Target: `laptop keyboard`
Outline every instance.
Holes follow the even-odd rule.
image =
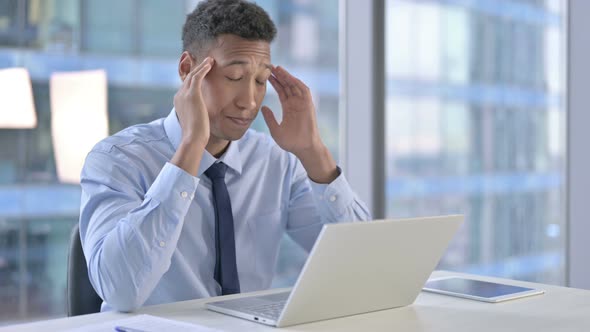
[[[211,302],[207,304],[210,309],[217,311],[219,311],[214,308],[218,308],[231,311],[245,313],[257,317],[261,317],[274,320],[278,320],[285,306],[290,294],[289,290],[283,292],[266,295],[254,296],[215,302]]]
[[[245,308],[245,310],[255,315],[273,319],[278,320],[279,317],[287,301],[281,301],[277,302],[271,303],[250,307]]]

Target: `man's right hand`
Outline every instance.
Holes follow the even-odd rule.
[[[209,139],[210,131],[208,114],[207,109],[202,96],[202,82],[207,73],[211,70],[214,61],[211,57],[207,57],[198,65],[191,70],[184,79],[183,84],[174,96],[174,105],[182,130],[182,137],[183,141],[188,140],[197,142],[206,145]]]
[[[182,138],[176,152],[170,162],[181,168],[194,176],[197,175],[202,155],[208,142],[210,134],[210,129],[208,113],[202,94],[202,82],[207,73],[211,70],[214,60],[208,56],[199,65],[194,67],[185,77],[182,85],[174,97],[174,106],[182,131]]]

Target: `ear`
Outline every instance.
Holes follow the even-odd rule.
[[[194,62],[192,57],[188,51],[184,51],[181,56],[179,61],[178,72],[181,79],[183,81],[193,67],[193,62]]]

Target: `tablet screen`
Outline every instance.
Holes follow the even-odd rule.
[[[531,288],[520,287],[516,286],[502,284],[469,279],[459,278],[447,278],[449,279],[444,279],[429,281],[426,283],[425,288],[436,289],[444,291],[481,297],[488,298],[492,298],[532,290]]]

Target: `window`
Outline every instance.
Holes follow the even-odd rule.
[[[172,99],[180,82],[177,72],[177,63],[181,50],[181,28],[188,11],[192,11],[198,2],[194,0],[119,0],[115,1],[3,0],[0,4],[0,68],[26,67],[31,75],[38,125],[33,129],[0,129],[0,325],[65,315],[66,264],[70,229],[78,220],[80,197],[79,186],[60,183],[57,178],[52,141],[48,81],[52,72],[102,68],[107,72],[109,127],[110,135],[130,125],[148,122],[167,115],[172,107]],[[339,151],[338,138],[339,75],[338,70],[338,0],[313,1],[305,0],[264,0],[256,2],[267,10],[277,25],[278,37],[272,46],[273,62],[284,66],[308,84],[313,92],[322,136],[337,160]],[[278,263],[276,286],[289,285],[294,282],[305,259],[305,253],[292,242],[285,240]],[[273,89],[269,86],[265,103],[280,117],[280,105]],[[268,131],[261,115],[253,125],[256,130]]]
[[[441,262],[438,268],[557,284],[565,284],[566,223],[565,210],[565,131],[566,111],[564,106],[565,44],[565,1],[430,1],[386,0],[386,216],[391,217],[408,217],[460,213],[466,215],[466,221]]]
[[[299,0],[267,0],[256,2],[268,11],[277,26],[278,33],[277,38],[272,46],[272,62],[283,66],[309,86],[312,92],[321,136],[334,158],[338,161],[339,153],[339,109],[338,30],[338,0],[319,1]],[[285,287],[293,285],[306,259],[306,253],[295,243],[286,236],[282,244],[278,262],[277,273],[273,282],[273,287]],[[273,110],[277,119],[281,118],[279,97],[269,84],[266,97],[263,103]],[[253,128],[260,131],[269,132],[264,120],[260,114],[253,124]]]

